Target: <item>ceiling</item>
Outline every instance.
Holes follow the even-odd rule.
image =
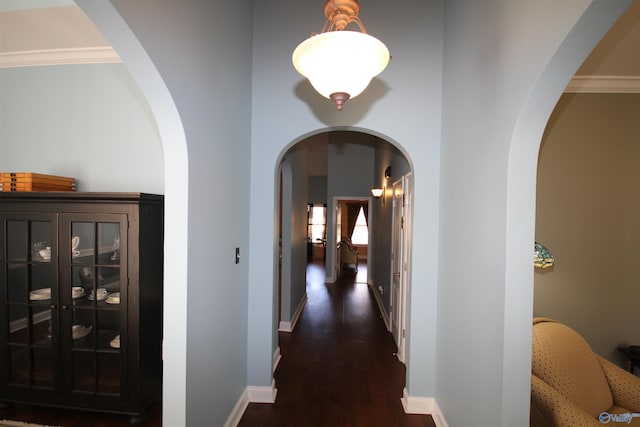
[[[105,38],[72,0],[1,0],[0,5],[0,67],[55,64],[61,63],[96,62],[119,62],[119,59]],[[608,79],[634,81],[629,77],[640,77],[640,0],[636,0],[596,47],[577,72],[578,80],[597,76]],[[29,58],[35,55],[41,57],[38,61],[29,62]],[[61,59],[65,54],[73,57],[67,61]],[[91,57],[85,61],[84,56]]]
[[[1,0],[0,5],[0,68],[63,64],[100,63],[122,62],[107,40],[73,0]],[[566,92],[601,92],[640,93],[640,0],[634,0],[632,5],[610,30],[587,58],[567,88]],[[305,147],[311,154],[309,164],[311,175],[326,175],[327,163],[327,142],[325,137],[310,138]]]
[[[633,3],[594,49],[575,74],[582,76],[640,76],[640,0],[634,0]]]
[[[2,0],[0,3],[0,12],[6,11],[25,10],[30,9],[50,7],[63,6],[75,5],[74,0]]]
[[[68,0],[2,0],[0,11],[0,68],[61,64],[122,62],[107,40],[91,21],[73,1]],[[46,1],[47,5],[54,3],[55,7],[40,7]]]

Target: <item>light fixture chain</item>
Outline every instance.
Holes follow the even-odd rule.
[[[313,34],[293,51],[292,60],[296,70],[310,81],[312,85],[321,95],[334,101],[339,111],[346,101],[359,95],[368,85],[373,78],[385,69],[391,57],[387,48],[382,42],[368,34],[364,25],[358,16],[360,8],[357,0],[327,0],[324,9],[325,21],[320,34]],[[348,25],[355,22],[359,31],[344,31]]]
[[[356,23],[362,33],[368,34],[364,25],[358,16],[353,14],[351,10],[338,7],[327,17],[321,32],[322,33],[330,31],[340,31],[345,29],[350,24],[354,22]]]

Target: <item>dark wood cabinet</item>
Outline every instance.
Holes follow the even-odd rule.
[[[7,192],[0,195],[0,401],[47,405],[128,414],[134,423],[142,421],[149,405],[160,397],[162,378],[163,196],[135,193],[79,193],[71,192],[29,193]]]

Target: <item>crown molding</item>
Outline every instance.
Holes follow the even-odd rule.
[[[9,68],[38,66],[57,65],[82,64],[113,63],[121,63],[122,59],[118,55],[113,48],[109,46],[103,47],[76,48],[56,49],[51,49],[0,53],[0,68]]]
[[[568,93],[627,93],[636,94],[640,93],[640,77],[636,76],[575,76],[564,91]]]
[[[82,64],[115,63],[124,62],[111,46],[100,47],[53,49],[25,51],[0,53],[0,68],[10,68],[40,66]],[[565,93],[623,93],[640,94],[640,76],[575,76],[565,89]]]

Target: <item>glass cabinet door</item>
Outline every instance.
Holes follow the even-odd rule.
[[[6,346],[1,369],[7,385],[15,385],[28,388],[51,389],[55,387],[56,377],[57,354],[54,350],[58,316],[57,307],[58,289],[57,276],[57,248],[55,244],[55,237],[57,233],[57,219],[55,215],[37,214],[14,216],[10,214],[3,214],[2,219],[1,241],[7,242],[0,250],[2,261],[2,276],[0,284],[0,304],[4,313],[0,325]]]
[[[126,271],[120,256],[120,239],[125,237],[126,229],[126,216],[120,215],[84,216],[65,216],[61,224],[61,237],[70,243],[63,257],[70,262],[63,264],[63,282],[68,285],[61,286],[62,297],[67,309],[63,315],[66,341],[71,349],[69,358],[66,362],[68,367],[70,391],[77,392],[119,396],[123,387],[122,380],[125,371],[122,365],[124,359],[120,337],[123,332],[122,328],[126,323],[126,310],[120,310],[126,306]],[[123,339],[122,346],[126,345]]]

